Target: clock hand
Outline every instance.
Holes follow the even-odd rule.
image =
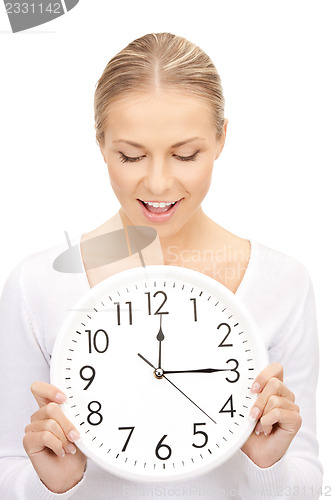
[[[156,337],[159,343],[159,353],[158,364],[158,368],[161,369],[161,343],[164,339],[165,338],[163,333],[162,330],[162,314],[160,314],[160,328],[158,333]]]
[[[234,371],[231,369],[219,369],[205,368],[207,369],[203,369],[185,370],[165,371],[164,370],[164,374],[184,373],[210,373],[222,371]]]
[[[169,382],[172,385],[181,393],[190,401],[202,412],[211,420],[216,424],[216,421],[214,420],[191,399],[180,389],[172,382],[168,378],[163,375],[163,378]]]
[[[155,370],[157,369],[145,358],[139,353],[138,352],[138,356],[142,359]]]
[[[169,382],[172,385],[182,394],[193,404],[211,420],[216,424],[216,421],[212,418],[203,410],[190,398],[170,380],[166,377],[164,375],[164,371],[161,369],[157,369],[145,358],[139,353],[138,352],[138,356],[142,359],[155,370],[154,374],[156,378],[163,378]]]

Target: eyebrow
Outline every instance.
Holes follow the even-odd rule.
[[[205,140],[204,138],[196,137],[192,137],[194,138],[187,139],[183,141],[177,143],[171,146],[172,148],[176,148],[193,141],[196,140]],[[117,143],[122,142],[133,146],[136,147],[141,148],[145,147],[137,143],[131,141],[120,139],[121,140],[112,141],[113,143]]]

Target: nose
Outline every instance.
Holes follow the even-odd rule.
[[[146,191],[156,195],[156,196],[161,195],[171,189],[174,183],[174,176],[167,164],[162,160],[154,160],[151,164],[147,170],[144,180],[144,186]]]

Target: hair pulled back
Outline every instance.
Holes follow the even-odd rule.
[[[97,143],[102,147],[104,143],[104,133],[107,122],[109,109],[113,102],[132,93],[145,93],[160,89],[183,91],[205,99],[211,107],[214,122],[218,138],[222,135],[224,122],[224,97],[220,77],[213,62],[201,48],[184,38],[170,33],[152,33],[143,36],[133,41],[109,61],[96,85],[94,101],[94,107],[96,134]]]

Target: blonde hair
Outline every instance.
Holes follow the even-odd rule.
[[[96,85],[94,104],[96,139],[100,146],[104,146],[104,132],[107,122],[109,109],[112,102],[131,93],[148,92],[158,88],[174,89],[191,93],[206,100],[211,107],[218,138],[223,134],[224,116],[224,97],[220,77],[213,62],[201,48],[182,37],[169,33],[150,33],[135,40],[113,57],[108,63]]]

